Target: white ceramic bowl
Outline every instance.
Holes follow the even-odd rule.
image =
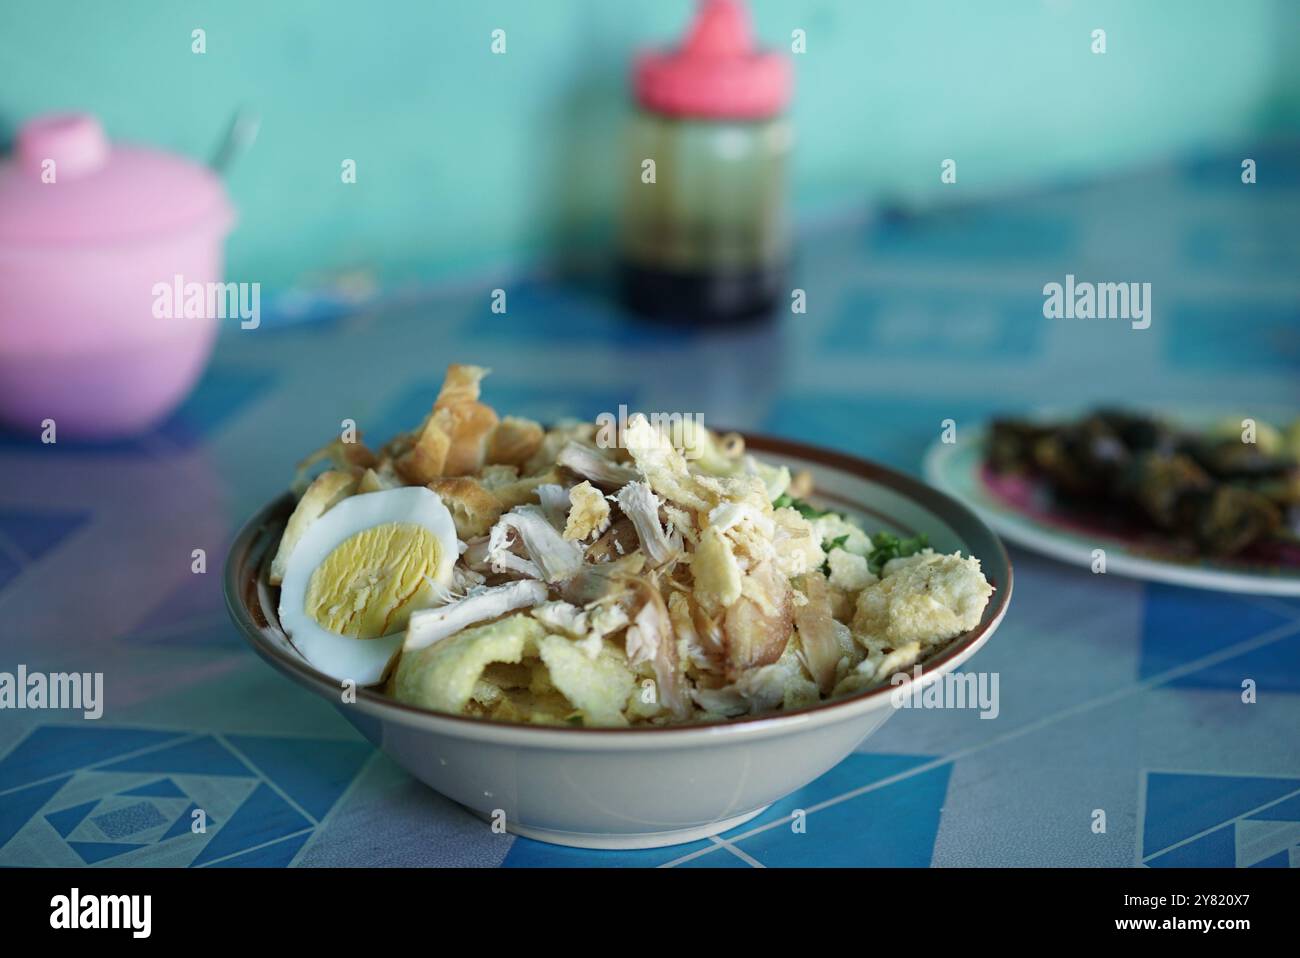
[[[276,621],[278,591],[267,584],[265,571],[294,501],[287,495],[265,508],[246,525],[233,545],[225,570],[226,601],[233,619],[257,652],[280,671],[336,704],[364,735],[417,778],[485,818],[503,813],[509,831],[543,841],[592,848],[643,848],[689,842],[736,827],[836,765],[893,714],[889,685],[796,711],[716,723],[660,728],[602,729],[535,727],[435,713],[399,703],[376,691],[359,690],[355,703],[343,704],[339,684],[305,663]],[[1012,591],[1012,572],[1006,552],[994,534],[968,508],[913,479],[853,457],[775,439],[750,436],[746,446],[766,460],[812,471],[817,491],[812,501],[862,516],[869,530],[884,528],[908,534],[924,530],[937,550],[976,555],[995,590],[980,624],[923,662],[922,685],[961,665],[988,640],[1006,612]]]

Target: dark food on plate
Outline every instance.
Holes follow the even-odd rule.
[[[1204,431],[1187,430],[1148,416],[1102,408],[1075,420],[1050,422],[1004,419],[993,422],[987,456],[988,466],[997,473],[1019,472],[1043,479],[1064,504],[1116,510],[1211,555],[1229,556],[1270,540],[1294,540],[1300,527],[1300,419],[1283,433],[1264,422],[1256,423],[1255,442],[1243,441],[1243,420],[1231,420]]]

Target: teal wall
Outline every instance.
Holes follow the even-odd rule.
[[[208,156],[234,108],[247,104],[263,116],[260,140],[229,176],[242,221],[230,244],[231,275],[277,287],[334,269],[373,268],[384,282],[429,278],[527,260],[543,252],[598,248],[608,234],[625,103],[625,67],[635,46],[673,36],[691,8],[689,0],[401,0],[365,3],[249,0],[204,3],[169,0],[5,0],[0,6],[0,135],[42,110],[77,108],[98,112],[114,137],[150,141],[197,156]],[[792,28],[807,30],[809,52],[797,58],[795,196],[805,216],[895,197],[924,199],[938,189],[938,163],[956,157],[960,190],[973,193],[1096,173],[1177,153],[1244,142],[1285,130],[1297,118],[1297,7],[1285,0],[1168,0],[945,2],[938,0],[753,0],[756,23],[765,41],[787,46]],[[507,29],[508,54],[492,56],[488,36],[494,27]],[[1109,51],[1102,57],[1088,51],[1093,27],[1107,29]],[[338,176],[344,157],[358,161],[358,184],[345,187]],[[190,30],[207,29],[207,54],[190,53]]]

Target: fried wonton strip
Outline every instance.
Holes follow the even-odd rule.
[[[404,480],[412,484],[425,484],[442,475],[450,446],[450,437],[430,415],[415,436],[411,447],[397,456],[393,465]]]
[[[497,413],[490,407],[480,402],[468,402],[436,410],[434,417],[450,440],[443,471],[448,476],[461,476],[474,474],[481,469],[485,461],[488,438],[498,423]]]
[[[498,416],[493,409],[479,401],[481,380],[491,371],[486,368],[472,365],[452,364],[448,368],[443,384],[435,403],[432,417],[449,437],[449,447],[443,471],[444,475],[457,476],[474,474],[484,465],[489,437],[498,426]]]
[[[437,493],[452,514],[458,538],[466,540],[487,534],[504,510],[503,505],[497,497],[483,487],[477,480],[466,477],[441,477],[428,482],[428,488]]]
[[[450,364],[434,406],[435,410],[477,401],[480,397],[480,382],[491,372],[487,368],[473,365],[461,364]]]
[[[310,483],[307,476],[311,467],[321,462],[328,461],[333,469],[346,472],[359,473],[364,470],[375,466],[377,462],[376,456],[361,442],[359,436],[356,442],[346,442],[340,437],[335,439],[299,462],[291,488],[297,494],[302,494]]]
[[[489,372],[484,367],[452,364],[448,369],[434,407],[416,432],[413,445],[396,459],[396,466],[406,480],[414,484],[425,484],[442,475],[459,476],[477,472],[483,466],[488,438],[497,425],[498,418],[494,410],[478,401],[481,380]]]
[[[358,478],[347,472],[330,470],[320,474],[307,488],[287,522],[269,572],[270,584],[277,585],[282,583],[290,554],[309,526],[338,502],[354,493],[358,484]]]
[[[494,464],[503,464],[522,466],[537,453],[542,444],[545,434],[541,426],[535,421],[519,417],[505,416],[495,427],[488,442],[486,462]]]

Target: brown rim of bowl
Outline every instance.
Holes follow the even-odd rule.
[[[999,538],[966,505],[910,476],[860,458],[785,439],[745,433],[746,449],[809,461],[860,477],[906,496],[938,516],[955,531],[981,564],[995,591],[978,627],[951,640],[940,652],[920,662],[921,675],[962,654],[977,642],[1004,614],[1012,594],[1013,574],[1009,556]],[[340,686],[335,680],[311,667],[300,655],[294,656],[264,640],[262,630],[269,627],[283,633],[279,623],[264,615],[257,588],[270,556],[271,530],[276,541],[295,500],[287,492],[258,511],[242,527],[231,546],[224,569],[223,582],[227,611],[256,653],[281,666],[302,683],[337,696]],[[663,726],[595,727],[536,725],[440,712],[403,703],[370,688],[357,688],[356,697],[384,710],[483,727],[577,735],[640,735],[772,724],[882,696],[897,687],[884,683],[860,692],[797,709],[705,722],[686,722]],[[862,507],[846,503],[859,512]]]

